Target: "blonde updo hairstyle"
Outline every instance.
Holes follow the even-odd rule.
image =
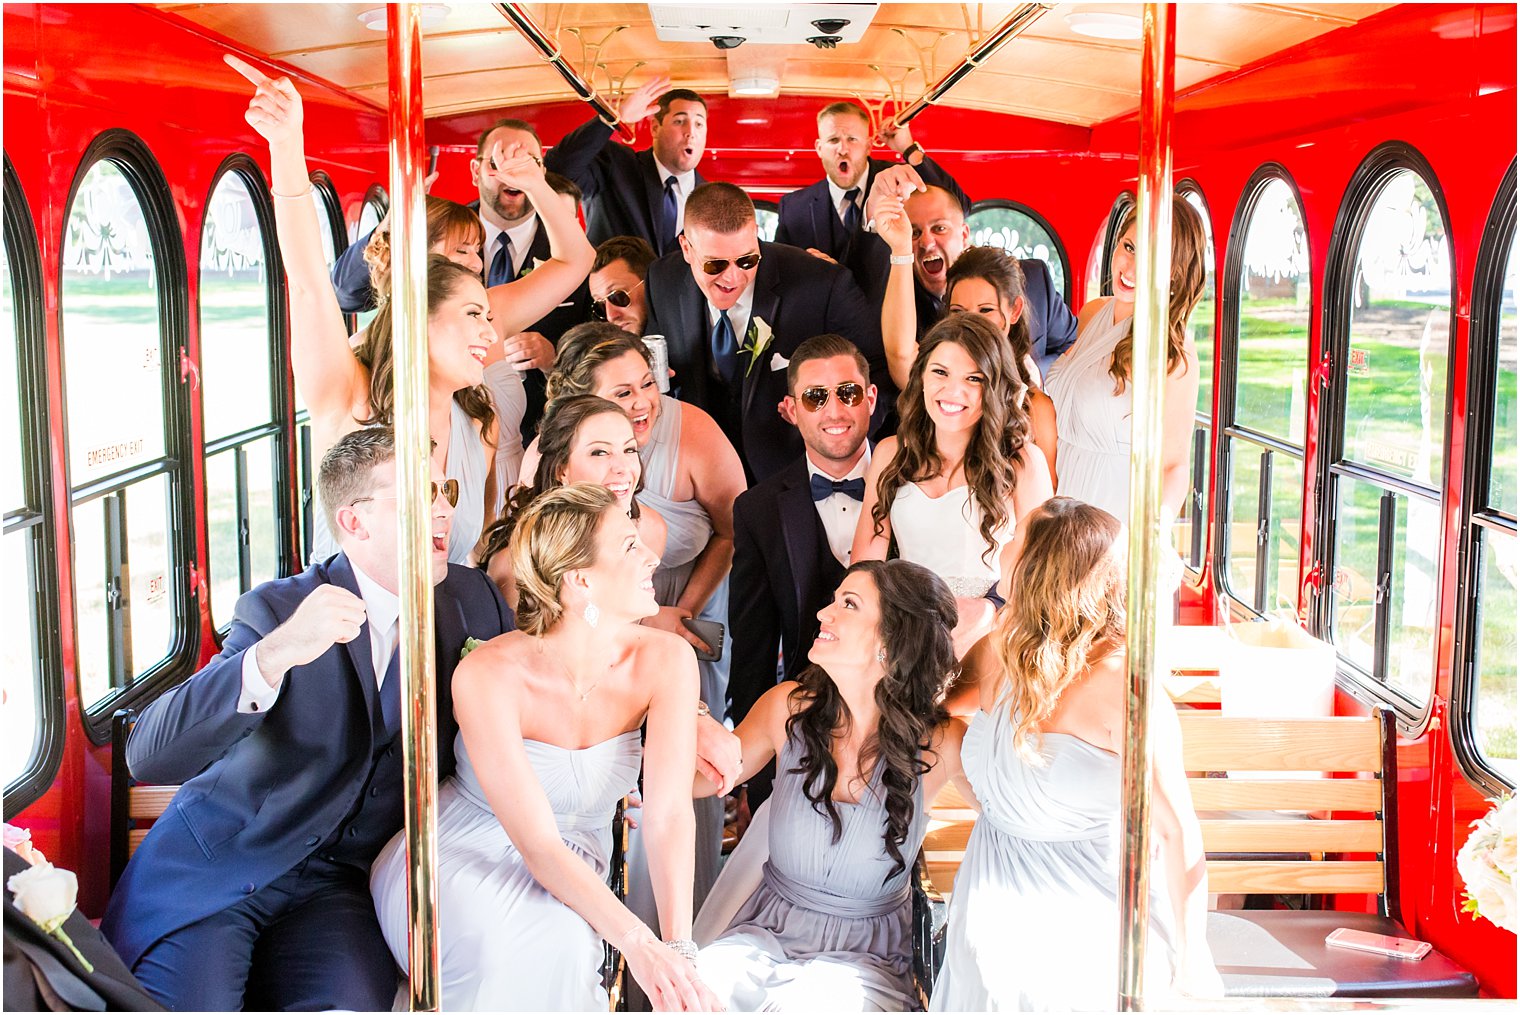
[[[561,600],[564,578],[569,572],[596,564],[596,537],[603,516],[617,504],[615,496],[600,484],[580,483],[556,488],[538,496],[520,513],[511,542],[512,571],[520,596],[515,618],[519,630],[541,637],[561,620],[565,607]]]

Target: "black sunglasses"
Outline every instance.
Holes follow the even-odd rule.
[[[703,271],[710,276],[715,276],[720,274],[732,264],[744,271],[752,270],[757,267],[761,260],[761,255],[758,251],[732,259],[707,258],[703,260],[701,264]]]
[[[804,389],[799,393],[798,398],[804,408],[811,412],[818,412],[827,405],[831,395],[837,396],[842,404],[849,407],[855,407],[863,401],[866,389],[860,384],[855,382],[845,382],[832,389],[825,386],[815,386]]]
[[[448,504],[452,507],[457,506],[459,495],[459,483],[457,479],[447,479],[444,483],[430,482],[429,504],[434,503],[441,491]],[[359,498],[351,502],[351,506],[368,501],[389,500],[397,499],[397,494],[374,496]]]
[[[608,293],[604,298],[594,300],[592,306],[593,312],[600,320],[606,320],[606,303],[618,308],[626,308],[630,305],[632,298],[632,293],[645,284],[642,279],[638,284],[630,289],[616,289]]]

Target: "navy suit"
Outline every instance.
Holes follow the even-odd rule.
[[[596,117],[567,134],[544,155],[545,168],[571,179],[582,189],[588,240],[596,246],[617,235],[644,237],[659,254],[671,251],[661,249],[660,227],[664,198],[663,181],[651,150],[635,151],[620,143],[611,143],[613,129]],[[696,173],[692,189],[706,181]]]
[[[331,274],[340,309],[347,313],[358,313],[374,309],[376,302],[368,265],[363,258],[363,252],[373,234],[369,233],[349,246],[335,261]],[[591,318],[591,300],[588,281],[583,280],[571,296],[526,330],[540,333],[555,346],[563,334],[571,328]],[[527,397],[527,406],[521,426],[524,443],[532,441],[545,404],[546,379],[542,371],[530,370],[522,374]],[[552,257],[548,235],[540,223],[523,264],[525,268],[538,261],[545,261]],[[480,205],[478,201],[470,203],[471,209],[478,211]],[[485,261],[489,265],[491,252],[485,252]]]
[[[267,582],[241,597],[221,653],[190,679],[159,697],[141,715],[128,742],[125,761],[136,778],[149,783],[184,783],[129,863],[109,903],[102,928],[143,984],[172,1007],[343,1007],[369,1011],[394,995],[395,973],[368,895],[368,865],[402,824],[402,779],[399,737],[384,725],[368,630],[287,673],[279,697],[267,712],[238,713],[245,651],[288,619],[313,590],[328,583],[359,592],[352,567],[342,553],[293,577]],[[434,597],[437,658],[438,771],[441,778],[454,769],[451,678],[466,636],[487,639],[514,628],[512,613],[484,572],[451,564]],[[321,955],[320,968],[301,967],[306,954]],[[301,920],[281,909],[292,904],[306,907]]]
[[[880,335],[879,311],[872,308],[848,272],[794,247],[761,241],[762,260],[755,274],[751,321],[762,318],[773,330],[772,341],[752,367],[747,353],[739,355],[740,391],[732,391],[717,375],[713,364],[708,303],[680,252],[664,256],[650,266],[646,282],[649,313],[645,333],[666,335],[671,369],[675,371],[671,392],[682,400],[700,406],[717,420],[738,450],[752,480],[758,481],[775,473],[804,451],[797,429],[781,417],[776,406],[787,393],[785,366],[772,368],[777,356],[787,361],[804,340],[825,333],[837,333],[853,342],[867,359],[872,380],[880,391],[873,427],[879,423],[894,396]],[[737,334],[738,345],[745,345],[746,335]],[[733,321],[736,332],[745,323]]]

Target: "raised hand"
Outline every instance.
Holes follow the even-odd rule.
[[[482,180],[504,186],[510,190],[527,191],[544,185],[544,169],[542,159],[523,145],[514,143],[503,149],[498,141],[492,148],[491,154],[481,169]]]
[[[895,196],[879,196],[873,207],[872,215],[875,231],[888,245],[893,254],[907,254],[912,252],[912,228],[902,199]]]
[[[882,128],[877,137],[877,141],[889,147],[899,155],[914,143],[910,128],[906,125],[899,126],[894,128],[892,120],[882,122]]]
[[[873,203],[883,197],[894,196],[900,200],[906,200],[912,193],[926,190],[926,186],[916,169],[906,164],[898,164],[880,172],[872,182],[868,202]]]
[[[260,671],[272,686],[277,685],[290,668],[312,662],[335,644],[346,644],[359,636],[368,615],[362,599],[339,585],[320,585],[306,597],[290,618],[259,642],[257,660]]]
[[[624,96],[619,106],[618,115],[621,122],[633,125],[643,120],[657,110],[659,97],[669,90],[671,82],[669,76],[658,76]]]
[[[244,60],[232,54],[224,54],[224,62],[255,86],[255,93],[244,115],[247,122],[273,146],[302,142],[303,110],[301,96],[287,77],[270,78]]]

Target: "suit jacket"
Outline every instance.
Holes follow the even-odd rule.
[[[1075,342],[1077,331],[1076,317],[1056,287],[1048,265],[1040,259],[1021,259],[1019,263],[1022,269],[1025,283],[1025,310],[1031,330],[1031,347],[1042,377],[1060,355]]]
[[[102,928],[130,967],[162,936],[222,910],[276,880],[308,856],[323,849],[341,851],[348,832],[373,845],[369,855],[342,857],[363,871],[402,822],[402,782],[399,737],[384,732],[367,624],[352,642],[335,645],[309,664],[292,668],[274,705],[264,713],[238,713],[245,651],[288,619],[315,588],[331,583],[359,593],[352,567],[341,553],[292,577],[267,582],[239,598],[230,631],[218,656],[187,681],[156,699],[141,715],[128,742],[125,759],[134,777],[149,783],[183,783],[164,815],[156,821],[127,867],[109,902]],[[451,678],[467,636],[487,639],[514,628],[511,611],[483,571],[450,564],[447,577],[435,589],[438,772],[441,779],[454,769]]]
[[[588,239],[595,246],[616,235],[642,236],[661,254],[659,233],[664,197],[663,183],[651,149],[636,151],[620,143],[611,143],[613,129],[596,117],[567,134],[544,155],[545,168],[570,178],[582,189]],[[697,172],[694,187],[707,181]]]
[[[866,217],[862,214],[860,225],[853,233],[846,230],[833,203],[828,181],[824,179],[781,198],[776,242],[821,250],[850,269],[863,290],[870,292],[879,274],[890,266],[884,260],[890,254],[884,244],[866,242],[870,235],[863,232]],[[953,177],[927,156],[916,169],[927,185],[943,187],[957,198],[967,215],[970,211],[970,201]],[[874,158],[869,160],[863,190],[866,195],[879,173],[899,163]]]
[[[730,583],[729,622],[733,640],[729,681],[729,715],[738,724],[761,696],[777,683],[777,645],[781,646],[784,679],[794,679],[808,663],[807,653],[820,628],[816,613],[829,602],[845,570],[833,555],[812,498],[805,458],[799,456],[777,473],[739,496],[734,505],[735,548]]]
[[[755,276],[751,321],[762,319],[773,328],[773,339],[751,368],[748,355],[740,354],[742,392],[732,392],[713,374],[708,304],[680,251],[652,263],[646,281],[649,311],[646,333],[666,335],[671,368],[675,371],[671,392],[683,400],[698,405],[719,421],[741,455],[753,480],[766,479],[802,453],[803,447],[796,428],[781,418],[776,406],[787,393],[785,362],[808,337],[835,332],[852,341],[865,356],[879,394],[873,430],[895,397],[880,336],[880,319],[848,272],[788,245],[760,242],[762,259]],[[736,336],[743,347],[747,336]]]
[[[6,887],[4,927],[4,998],[7,1011],[163,1011],[163,1007],[144,991],[103,936],[76,908],[61,928],[91,965],[94,971],[86,971],[70,949],[57,938],[44,933],[39,926],[14,906],[12,892]],[[27,861],[10,850],[5,850],[4,881],[29,867]]]

